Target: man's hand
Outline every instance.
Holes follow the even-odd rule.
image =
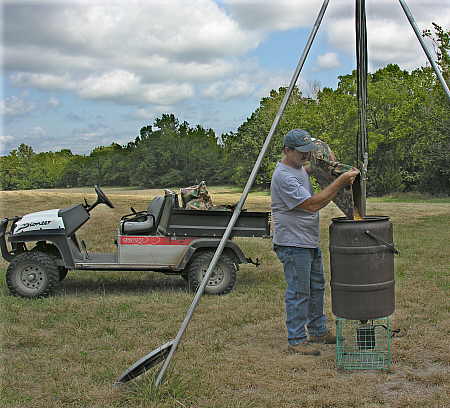
[[[353,184],[354,180],[358,175],[360,173],[358,169],[354,168],[342,174],[332,183],[326,187],[321,191],[319,193],[315,194],[297,206],[297,208],[311,212],[315,212],[319,210],[328,204],[336,195],[340,189],[347,185]]]
[[[353,183],[360,172],[358,169],[354,168],[353,169],[344,173],[337,178],[340,179],[347,185],[349,185],[353,184]]]

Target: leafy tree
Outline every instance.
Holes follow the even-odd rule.
[[[432,23],[435,32],[434,33],[429,29],[423,30],[423,36],[430,38],[434,45],[437,58],[436,62],[440,65],[444,78],[448,84],[450,80],[450,54],[449,56],[450,48],[450,31],[444,29],[436,23]]]
[[[1,185],[3,190],[12,190],[17,188],[21,176],[20,165],[19,159],[17,155],[17,150],[12,150],[8,156],[0,157],[0,179]]]
[[[62,172],[60,180],[60,185],[64,187],[69,187],[82,186],[89,185],[88,179],[89,169],[88,163],[89,159],[85,156],[77,155],[73,155],[71,159],[66,164]]]
[[[127,148],[131,155],[131,161],[135,164],[133,168],[133,179],[132,183],[146,187],[171,187],[191,184],[205,179],[209,183],[215,183],[224,180],[221,173],[223,158],[222,147],[218,144],[215,134],[211,129],[205,129],[200,126],[192,127],[186,122],[181,123],[172,115],[165,114],[155,120],[153,126],[148,125],[142,128],[139,135],[132,144],[128,144]]]
[[[16,189],[30,189],[35,187],[32,181],[32,164],[35,154],[31,146],[24,144],[20,144],[17,150],[12,150],[12,155],[17,157],[17,164],[14,183]]]

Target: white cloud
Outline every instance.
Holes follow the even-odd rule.
[[[220,97],[225,86],[225,82],[216,82],[211,84],[203,90],[202,95],[208,98],[218,98]]]
[[[0,136],[0,140],[1,154],[6,154],[10,151],[16,148],[22,143],[29,145],[34,145],[43,143],[48,145],[48,148],[52,148],[52,143],[46,143],[46,139],[48,136],[48,130],[40,126],[34,126],[29,128],[26,128],[19,133],[11,135]]]
[[[131,116],[138,119],[151,120],[160,115],[163,113],[171,113],[175,110],[172,106],[168,105],[154,105],[150,108],[144,108],[142,107],[136,110]]]
[[[211,98],[221,100],[229,100],[233,98],[244,97],[251,95],[255,90],[255,84],[251,82],[248,78],[239,78],[225,81],[214,82],[204,89],[202,93],[204,97]]]
[[[100,146],[106,146],[114,142],[121,144],[127,144],[131,139],[129,130],[124,131],[99,122],[89,124],[85,127],[73,129],[70,136],[71,143],[70,145],[73,150],[88,153],[94,148]]]
[[[379,0],[366,3],[369,57],[370,68],[375,69],[390,63],[397,63],[406,69],[412,69],[425,64],[426,57],[399,3],[391,0]],[[224,0],[225,5],[229,9],[231,14],[240,24],[244,28],[258,32],[263,36],[269,31],[278,30],[285,30],[302,27],[311,29],[316,19],[323,0],[312,0],[301,2],[297,0],[280,0],[276,1],[258,0]],[[341,0],[330,3],[324,16],[319,32],[325,33],[330,44],[339,52],[343,52],[354,61],[355,47],[355,4],[354,0]],[[431,28],[431,23],[435,22],[444,27],[448,27],[450,23],[450,4],[441,0],[408,0],[408,5],[420,29]],[[320,41],[319,35],[315,41]]]
[[[380,0],[366,3],[369,69],[374,70],[389,63],[396,63],[405,69],[413,69],[426,64],[426,57],[412,28],[399,3],[388,0]],[[330,44],[339,51],[343,51],[354,60],[355,48],[355,35],[354,4],[349,0],[334,3],[330,10],[326,23],[326,31]],[[408,5],[420,30],[431,27],[431,23],[435,22],[444,27],[450,26],[450,5],[446,5],[440,0],[409,0]]]
[[[79,137],[84,140],[98,139],[101,136],[103,136],[104,132],[83,132],[79,134]]]
[[[86,99],[94,99],[107,100],[129,104],[149,103],[162,104],[172,104],[193,96],[194,92],[193,86],[188,83],[167,82],[153,83],[147,83],[143,82],[141,77],[135,73],[123,70],[112,70],[99,75],[93,74],[88,76],[83,79],[77,80],[67,74],[61,76],[45,74],[34,74],[22,72],[11,75],[11,80],[13,84],[20,86],[32,86],[41,89],[74,91],[80,97]]]
[[[120,70],[114,70],[116,71],[107,72],[99,76],[93,75],[86,78],[80,83],[78,90],[79,96],[89,99],[108,99],[116,97],[122,97],[128,94],[139,86],[140,80],[136,74],[131,72]]]
[[[27,101],[19,97],[15,96],[6,97],[6,98],[0,102],[0,114],[2,115],[11,117],[24,115],[34,110],[35,108],[35,104]]]
[[[56,108],[60,106],[61,104],[60,100],[57,98],[52,96],[52,97],[49,98],[48,103],[47,103],[50,108]]]
[[[85,99],[101,99],[127,104],[153,103],[160,104],[171,104],[195,96],[194,83],[204,83],[232,75],[236,68],[234,59],[257,46],[261,38],[259,34],[244,29],[212,0],[194,0],[190,2],[179,0],[156,1],[130,0],[125,8],[122,1],[110,0],[90,1],[72,1],[20,2],[6,2],[5,8],[4,49],[4,65],[14,85],[52,91],[70,91]]]
[[[103,140],[107,140],[108,137],[110,137],[113,130],[108,126],[101,123],[90,123],[87,127],[74,129],[72,132],[72,138],[76,140],[76,142],[81,143],[85,142],[90,144],[95,143],[97,146],[102,144]]]
[[[0,144],[8,142],[13,140],[14,138],[13,136],[7,135],[0,135]]]
[[[205,95],[219,93],[220,83],[234,80],[236,86],[222,92],[227,98],[251,93],[250,87],[239,82],[242,71],[241,56],[258,46],[269,32],[305,27],[310,30],[323,0],[303,2],[296,0],[224,0],[220,6],[212,0],[157,0],[150,2],[143,0],[130,0],[125,8],[120,0],[98,0],[94,2],[70,0],[72,1],[18,2],[6,1],[4,8],[4,65],[7,71],[12,72],[11,80],[17,85],[55,91],[62,90],[76,93],[83,98],[112,100],[121,103],[173,103],[195,95],[194,87],[197,83],[208,88]],[[374,67],[391,62],[399,62],[407,68],[424,64],[425,58],[399,5],[391,0],[379,0],[367,3],[369,39],[369,59]],[[342,0],[330,3],[321,28],[336,49],[329,52],[343,51],[354,60],[354,0]],[[408,4],[422,28],[429,27],[435,19],[444,26],[450,24],[450,6],[444,7],[441,0],[409,0]],[[329,56],[320,56],[318,62],[321,67],[336,68],[338,63]],[[173,88],[178,88],[181,97],[175,97]],[[162,96],[168,100],[154,101]]]
[[[75,89],[76,83],[72,80],[68,74],[60,75],[50,74],[34,73],[22,72],[18,72],[10,75],[11,82],[15,85],[27,87],[31,87],[39,89],[62,90],[66,90]]]
[[[323,69],[327,69],[336,68],[340,66],[341,65],[337,54],[332,52],[329,52],[324,54],[317,57],[317,64],[319,68]]]
[[[323,1],[319,0],[309,0],[303,4],[297,0],[279,0],[275,1],[261,0],[225,0],[224,2],[229,8],[231,13],[243,27],[252,30],[258,30],[266,32],[276,30],[284,30],[312,25]]]
[[[185,99],[192,97],[194,94],[194,89],[190,84],[186,83],[179,84],[177,83],[162,83],[160,84],[152,84],[144,86],[142,97],[142,101],[155,104],[173,104]]]
[[[14,139],[14,137],[10,135],[0,135],[0,155],[7,155],[10,150],[12,149],[11,146]]]
[[[206,71],[221,72],[229,69],[224,58],[243,54],[258,44],[260,37],[254,33],[244,30],[211,0],[195,0],[188,2],[180,0],[152,1],[130,0],[125,8],[122,1],[104,1],[81,5],[67,2],[50,4],[44,3],[32,8],[27,3],[9,4],[5,7],[5,57],[6,68],[25,71],[26,67],[36,72],[53,70],[58,72],[105,70],[111,66],[123,69],[150,70],[148,76],[163,74],[162,69],[177,73],[186,77],[203,75]],[[41,24],[35,25],[37,19]]]
[[[47,135],[47,130],[40,126],[33,126],[27,133],[28,135],[33,138],[39,138],[43,137]]]

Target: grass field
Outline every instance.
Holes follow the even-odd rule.
[[[425,201],[417,197],[393,197],[368,201],[368,214],[390,216],[394,226],[395,241],[402,254],[396,258],[396,311],[393,317],[394,326],[402,330],[393,342],[393,367],[389,372],[373,371],[339,373],[335,367],[334,346],[322,346],[322,355],[318,357],[288,355],[284,322],[284,282],[281,265],[271,250],[271,241],[266,239],[237,239],[246,255],[263,260],[260,267],[242,266],[234,292],[222,297],[206,296],[201,301],[174,360],[173,368],[164,385],[156,392],[152,386],[153,370],[126,386],[116,387],[112,385],[119,375],[135,361],[175,336],[193,297],[180,277],[141,272],[70,272],[54,296],[46,299],[28,300],[9,296],[3,277],[0,286],[2,333],[1,406],[6,408],[63,407],[103,408],[108,407],[202,407],[206,408],[289,407],[450,407],[450,346],[449,283],[450,201],[445,199]],[[90,251],[113,252],[116,227],[121,215],[128,214],[130,205],[139,211],[145,208],[150,198],[162,190],[104,189],[117,208],[100,206],[93,210],[91,219],[80,232]],[[92,189],[71,189],[10,192],[0,192],[1,217],[80,203],[85,194],[92,201],[95,196]],[[328,226],[332,217],[342,214],[332,205],[321,211],[322,244],[328,281]],[[237,188],[211,188],[215,204],[235,203],[240,198]],[[269,210],[270,196],[260,192],[250,195],[246,207],[253,210]],[[330,307],[330,291],[328,286],[326,296],[327,313],[332,327],[334,322]],[[0,270],[6,270],[6,262],[1,262]]]

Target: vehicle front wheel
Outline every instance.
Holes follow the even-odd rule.
[[[59,277],[59,281],[61,281],[65,279],[68,273],[68,269],[60,266],[59,268],[58,266]]]
[[[9,289],[13,295],[29,298],[45,297],[51,294],[52,290],[58,285],[60,278],[58,267],[52,257],[45,253],[37,251],[31,251],[19,254],[13,259],[8,268],[6,274],[6,282]]]
[[[222,254],[218,261],[214,270],[205,288],[205,294],[223,295],[232,291],[236,282],[236,266],[232,258],[225,254]],[[200,285],[208,269],[210,263],[214,255],[214,251],[204,251],[194,256],[183,273],[188,277],[188,283],[190,288],[195,291]]]

